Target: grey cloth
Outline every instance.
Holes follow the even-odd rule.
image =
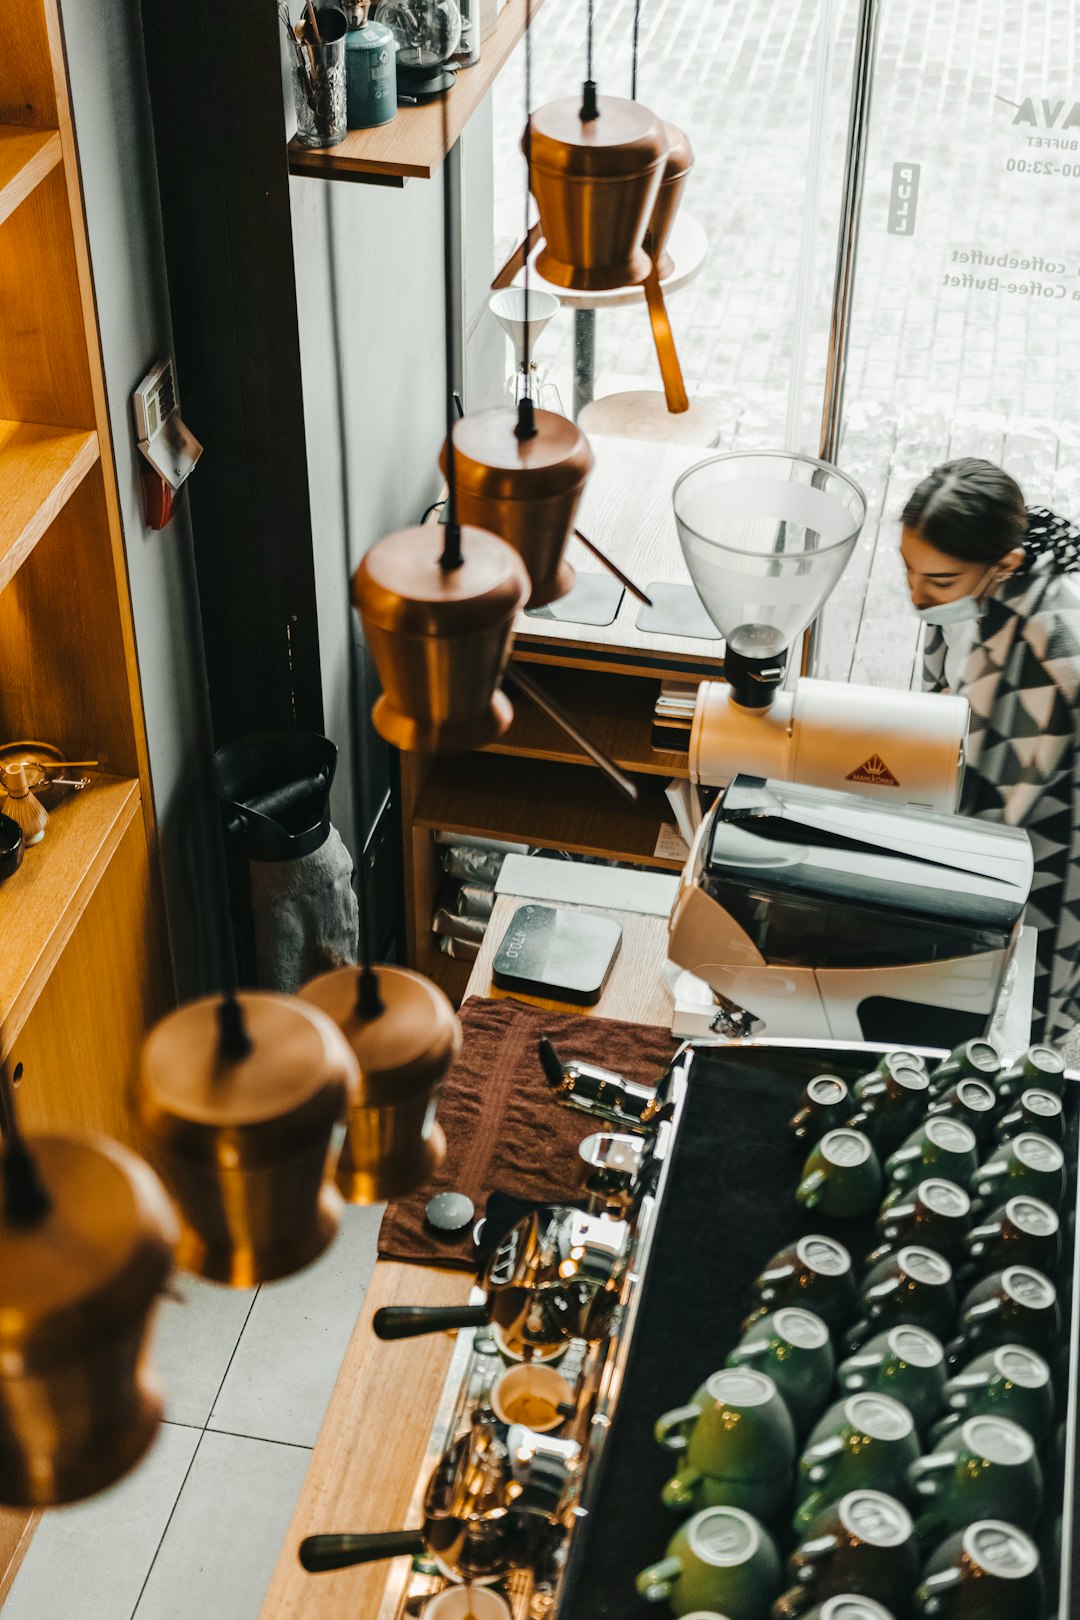
[[[353,861],[334,827],[321,848],[298,860],[275,862],[250,861],[249,865],[255,941],[258,987],[292,993],[317,974],[357,963],[359,910],[352,886]]]

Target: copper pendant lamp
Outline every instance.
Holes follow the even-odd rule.
[[[435,1115],[437,1090],[461,1047],[461,1026],[446,995],[430,981],[411,970],[380,965],[370,970],[374,985],[367,989],[355,969],[345,968],[317,977],[301,991],[302,998],[329,1016],[342,1031],[360,1066],[360,1088],[349,1110],[347,1131],[335,1181],[350,1204],[369,1204],[408,1194],[428,1181],[445,1158],[446,1142]]]
[[[339,1228],[341,1201],[331,1181],[324,1179],[332,1135],[357,1087],[357,1062],[337,1026],[316,1008],[291,996],[247,991],[193,1002],[166,1016],[145,1041],[133,1100],[150,1157],[183,1214],[178,1264],[205,1278],[242,1288],[288,1276],[321,1255]]]
[[[533,409],[532,401],[521,401],[523,408],[500,407],[466,416],[453,427],[457,508],[461,520],[499,535],[521,555],[532,584],[527,607],[540,607],[565,594],[574,585],[574,571],[563,555],[594,458],[581,428],[556,412]],[[443,472],[449,471],[445,444],[440,461]]]
[[[460,562],[447,567],[445,559],[451,536],[435,524],[405,530],[381,540],[365,554],[353,578],[353,597],[383,689],[372,714],[378,734],[403,751],[443,754],[462,752],[495,740],[509,727],[513,712],[509,701],[498,688],[508,654],[515,615],[528,597],[529,579],[518,552],[494,534],[475,527],[459,531],[456,544]]]
[[[78,1500],[115,1482],[145,1453],[162,1417],[162,1397],[148,1361],[147,1344],[153,1312],[171,1271],[180,1229],[164,1189],[149,1167],[115,1142],[46,1136],[24,1141],[17,1131],[12,1093],[4,1072],[0,1085],[4,1099],[5,1137],[0,1218],[0,1504],[25,1508],[56,1506]]]

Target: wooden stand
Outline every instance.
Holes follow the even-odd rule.
[[[0,887],[0,1045],[16,1075],[23,1122],[29,1132],[63,1129],[132,1136],[124,1095],[145,1030],[170,999],[154,855],[155,833],[136,653],[79,176],[57,0],[28,0],[27,5],[0,7],[0,307],[4,312],[0,370],[0,740],[37,739],[60,745],[69,758],[100,758],[108,771],[55,810],[42,842],[27,851],[21,868]],[[0,1517],[0,1599],[28,1543],[33,1515],[2,1513]]]

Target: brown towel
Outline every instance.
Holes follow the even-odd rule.
[[[492,1000],[472,998],[462,1007],[463,1050],[438,1099],[438,1119],[447,1139],[448,1154],[439,1174],[418,1193],[389,1204],[380,1230],[379,1255],[385,1258],[472,1269],[472,1226],[459,1234],[439,1234],[425,1224],[425,1208],[433,1195],[444,1190],[465,1193],[473,1202],[480,1217],[493,1190],[534,1202],[557,1202],[574,1199],[577,1149],[581,1141],[604,1125],[586,1114],[557,1105],[540,1066],[536,1048],[541,1035],[548,1034],[562,1058],[592,1061],[645,1085],[658,1080],[678,1046],[667,1028],[534,1009],[509,999]]]

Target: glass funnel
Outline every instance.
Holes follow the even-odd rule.
[[[726,671],[733,685],[748,671],[760,686],[779,685],[789,648],[822,607],[838,581],[858,539],[866,513],[866,499],[858,485],[834,466],[807,456],[778,452],[749,452],[715,456],[686,471],[674,485],[673,502],[680,543],[693,582],[705,608],[727,643]]]

